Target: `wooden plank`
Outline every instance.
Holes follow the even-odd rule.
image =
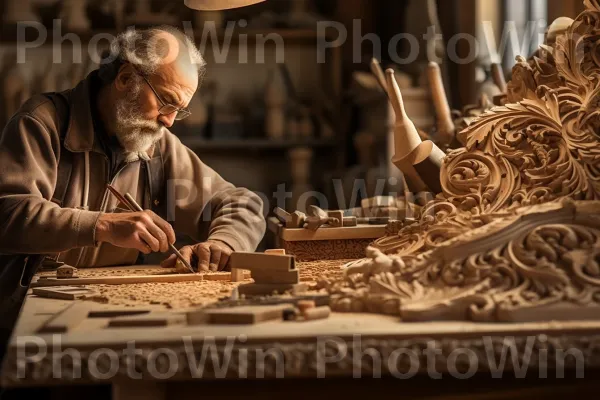
[[[283,315],[286,310],[294,310],[293,304],[277,304],[279,305],[255,306],[246,306],[227,308],[195,311],[188,313],[188,324],[195,319],[192,313],[204,313],[204,318],[198,320],[213,324],[256,324],[256,323],[283,319]]]
[[[73,300],[94,296],[99,294],[99,292],[85,287],[61,286],[45,288],[33,288],[32,293],[37,296],[47,298],[66,300]]]
[[[308,285],[303,283],[295,284],[279,284],[257,283],[250,283],[238,286],[238,291],[239,295],[252,296],[262,296],[266,295],[290,293],[294,294],[298,294],[308,291]]]
[[[228,272],[210,273],[204,274],[204,280],[211,281],[233,281],[233,270],[232,268],[232,272]],[[250,272],[242,270],[241,273],[241,282],[245,279],[249,279],[251,277]]]
[[[280,239],[290,242],[297,241],[311,241],[334,240],[367,239],[376,239],[385,236],[387,224],[359,225],[350,227],[330,228],[323,228],[313,231],[306,229],[289,229],[281,227],[275,230],[276,218],[275,221],[270,221],[270,226],[273,226],[273,231],[277,231]]]
[[[262,269],[270,271],[278,270],[281,271],[289,271],[295,269],[295,257],[290,255],[274,255],[261,253],[239,252],[234,252],[230,257],[230,267],[238,269],[250,270],[252,271]]]
[[[297,269],[290,271],[268,270],[254,270],[251,272],[251,276],[255,283],[276,284],[294,284],[299,283],[299,271]]]
[[[88,313],[88,318],[108,318],[123,317],[128,316],[130,317],[140,315],[147,314],[151,312],[150,310],[138,309],[104,309],[100,310],[90,310],[89,315]]]
[[[204,274],[169,274],[167,275],[147,275],[115,276],[79,278],[67,279],[56,279],[52,278],[39,280],[32,282],[31,287],[61,286],[80,285],[102,284],[113,285],[147,283],[166,283],[187,282],[202,281]]]
[[[112,328],[115,327],[162,327],[185,322],[185,316],[180,314],[168,313],[152,313],[145,315],[126,317],[118,317],[110,320],[108,326]]]
[[[43,325],[38,331],[38,333],[65,333],[77,327],[82,321],[86,319],[90,310],[90,305],[84,302],[77,301],[56,315]]]

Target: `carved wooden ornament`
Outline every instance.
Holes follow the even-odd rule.
[[[600,195],[600,0],[585,0],[586,10],[529,60],[519,57],[507,88],[506,105],[494,107],[473,119],[457,138],[465,146],[447,153],[440,173],[442,192],[422,209],[416,223],[390,223],[389,234],[373,243],[366,259],[347,265],[346,279],[331,287],[332,307],[338,311],[370,311],[401,315],[404,320],[449,320],[506,321],[581,319],[599,319],[600,312]]]

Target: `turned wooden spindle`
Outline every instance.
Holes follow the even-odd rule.
[[[443,159],[445,155],[432,141],[428,140],[423,141],[420,137],[417,129],[406,113],[400,89],[395,78],[394,70],[387,69],[387,76],[388,94],[396,115],[396,122],[394,136],[394,149],[395,153],[392,159],[393,164],[403,172],[410,190],[416,192],[432,191],[436,193],[441,192],[440,178],[439,173]]]
[[[438,64],[434,62],[430,62],[427,69],[427,73],[434,106],[436,112],[438,139],[447,145],[453,141],[456,129],[452,118],[451,111],[443,84],[443,81],[440,68]]]
[[[395,78],[395,72],[391,69],[387,69],[387,75],[388,93],[390,97],[390,101],[394,109],[396,116],[395,145],[395,153],[394,158],[402,159],[408,155],[422,143],[417,129],[414,124],[407,115],[400,89]]]
[[[389,97],[388,91],[388,87],[384,73],[379,62],[376,58],[372,58],[371,63],[371,71],[375,77],[380,86]]]
[[[491,66],[492,77],[494,82],[498,87],[502,93],[506,93],[507,91],[507,86],[502,66],[498,63],[492,63]]]

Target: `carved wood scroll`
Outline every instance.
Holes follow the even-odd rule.
[[[348,265],[346,279],[333,287],[334,308],[340,311],[370,311],[401,315],[406,320],[469,319],[479,321],[515,321],[545,319],[600,318],[597,301],[600,297],[600,219],[600,165],[600,0],[585,0],[586,10],[567,28],[558,33],[529,60],[519,57],[508,86],[505,105],[494,107],[470,121],[467,128],[457,134],[457,140],[465,146],[447,153],[441,172],[442,193],[424,207],[416,223],[395,222],[388,227],[388,235],[374,242],[367,259]]]

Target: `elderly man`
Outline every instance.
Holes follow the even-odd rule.
[[[223,270],[232,251],[253,251],[264,234],[265,226],[260,198],[248,190],[234,187],[206,165],[167,130],[177,121],[191,114],[186,108],[195,92],[206,65],[192,41],[176,29],[161,27],[147,30],[129,31],[118,36],[111,46],[111,59],[71,90],[57,94],[38,95],[26,102],[4,129],[0,143],[0,254],[50,254],[69,265],[89,267],[135,264],[139,253],[166,252],[175,241],[175,231],[191,236],[199,243],[180,249],[183,256],[200,270]],[[121,193],[130,193],[146,211],[131,212],[106,190],[109,183]],[[176,260],[173,254],[162,263],[166,267],[174,266]]]

